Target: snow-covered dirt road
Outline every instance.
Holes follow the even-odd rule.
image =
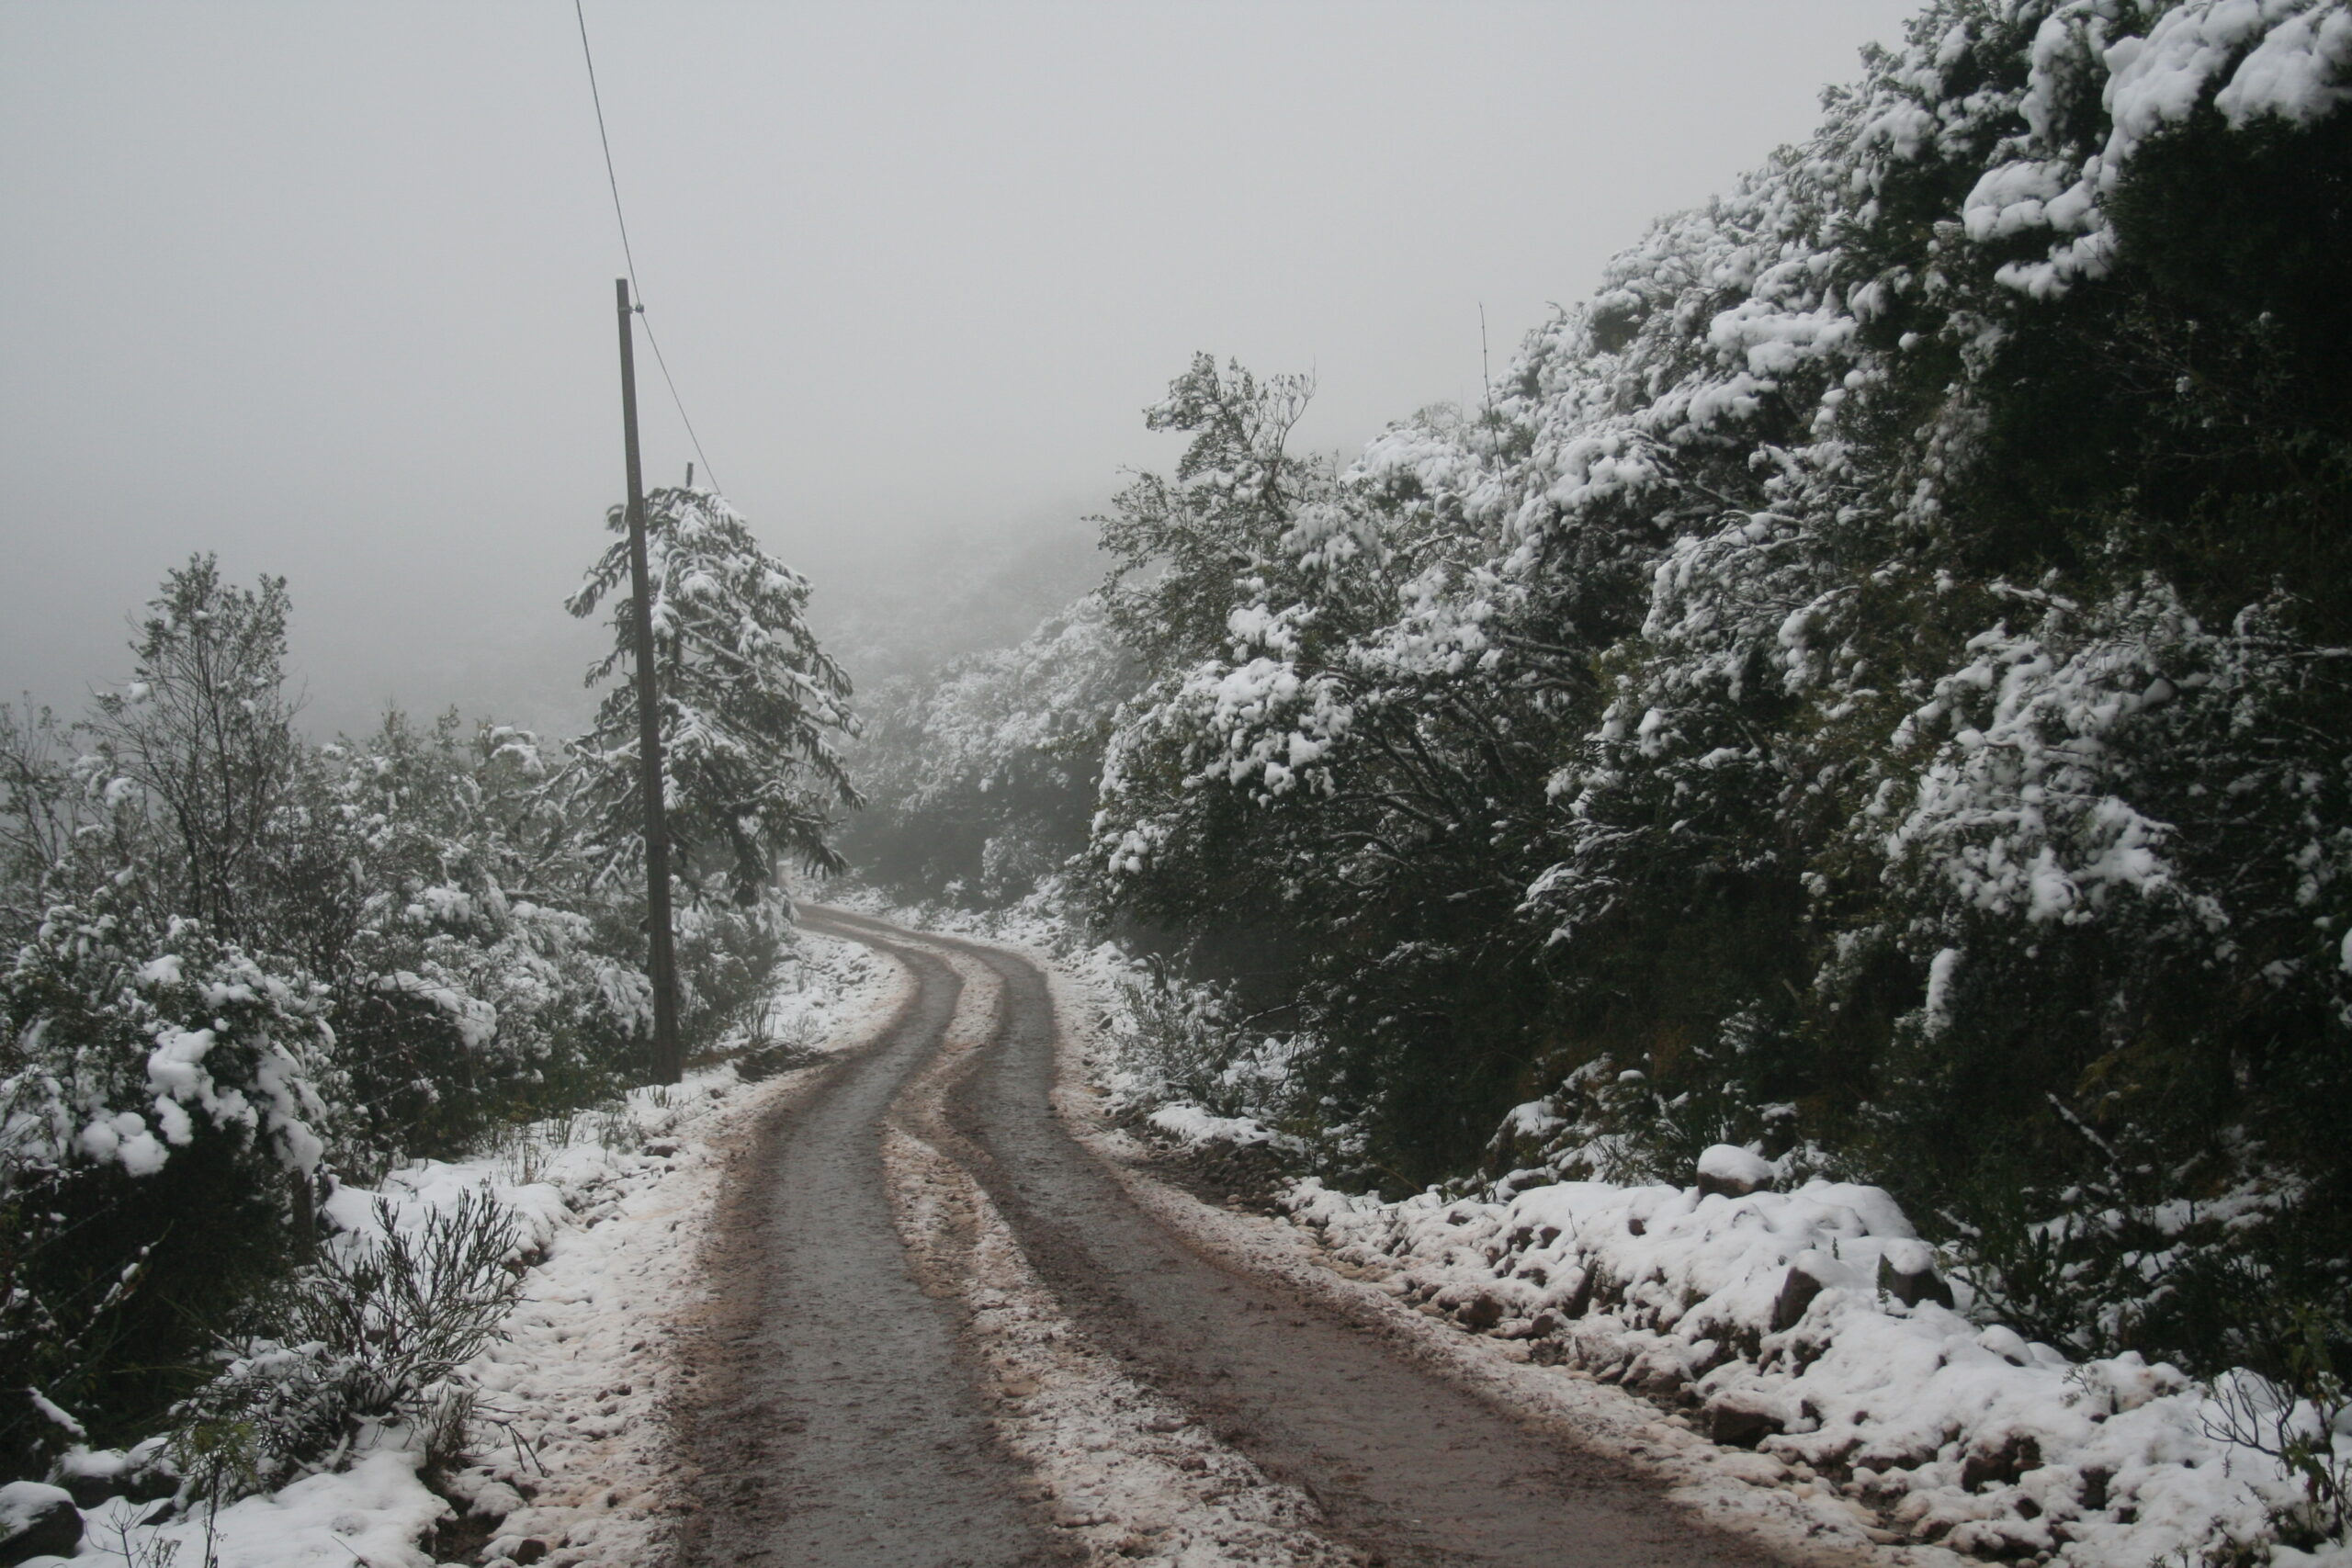
[[[718,1228],[714,1251],[738,1276],[713,1283],[737,1320],[715,1325],[686,1427],[703,1476],[688,1559],[705,1563],[1002,1565],[1075,1561],[1680,1565],[1766,1563],[1775,1558],[1667,1500],[1655,1482],[1544,1422],[1489,1404],[1442,1371],[1408,1335],[1197,1246],[1150,1212],[1054,1108],[1060,1032],[1048,976],[1018,953],[905,931],[843,911],[809,910],[812,928],[869,945],[909,968],[909,1002],[875,1041],[775,1113],[753,1181]]]
[[[1052,1562],[1061,1547],[1018,1495],[1023,1473],[999,1443],[957,1353],[951,1311],[911,1275],[886,1193],[883,1150],[886,1113],[910,1077],[936,1053],[956,1013],[962,985],[954,972],[938,963],[911,966],[913,988],[873,1043],[840,1061],[768,1115],[744,1186],[718,1219],[711,1286],[719,1314],[703,1334],[696,1396],[682,1425],[698,1480],[681,1543],[687,1562],[927,1568]]]

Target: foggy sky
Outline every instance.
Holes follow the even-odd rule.
[[[1423,403],[1477,395],[1482,301],[1497,370],[1549,304],[1589,294],[1605,257],[1813,127],[1822,85],[1853,78],[1860,44],[1895,41],[1914,0],[1556,0],[1550,4],[620,4],[590,0],[587,13],[645,299],[719,481],[764,538],[837,605],[924,561],[986,556],[997,539],[1100,506],[1128,466],[1168,467],[1176,443],[1143,432],[1139,413],[1197,348],[1320,378],[1305,442],[1351,447]],[[66,705],[126,670],[124,615],[190,550],[214,549],[235,576],[288,575],[315,724],[358,727],[388,698],[544,722],[563,716],[595,637],[560,612],[621,490],[612,288],[621,262],[572,12],[567,0],[378,6],[12,3],[0,11],[0,683]],[[639,352],[649,480],[674,483],[691,454],[650,355]]]

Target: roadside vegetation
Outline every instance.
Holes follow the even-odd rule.
[[[1172,474],[1140,478],[1100,523],[1112,578],[1014,648],[959,659],[877,713],[862,764],[876,800],[853,858],[899,896],[1001,908],[1031,899],[1178,962],[1155,1008],[1170,1093],[1293,1135],[1326,1182],[1357,1190],[1590,1177],[1679,1181],[1715,1145],[1892,1191],[1991,1316],[2080,1357],[2137,1353],[2208,1375],[2250,1368],[2295,1411],[2338,1410],[2352,1338],[2352,26],[2339,5],[1934,0],[1854,85],[1827,94],[1820,128],[1705,208],[1667,218],[1611,265],[1599,292],[1533,330],[1480,407],[1422,409],[1344,461],[1295,449],[1309,381],[1197,357],[1146,418],[1188,443]],[[2313,1471],[2318,1519],[2341,1529],[2341,1472]]]
[[[28,706],[0,710],[0,1469],[17,1478],[65,1477],[213,1504],[345,1462],[389,1434],[447,1461],[466,1445],[472,1403],[463,1370],[514,1298],[525,1252],[511,1214],[483,1197],[408,1226],[368,1223],[364,1192],[412,1160],[457,1158],[618,1098],[650,1072],[641,838],[632,836],[636,722],[625,650],[590,672],[615,687],[589,736],[560,744],[501,725],[389,712],[375,732],[321,742],[304,735],[286,662],[290,595],[282,579],[232,584],[207,556],[170,571],[136,631],[131,675],[72,721]],[[831,746],[849,725],[847,680],[805,630],[806,581],[761,551],[741,519],[711,492],[671,490],[648,502],[664,738],[673,758],[682,1026],[690,1057],[747,1043],[793,950],[790,907],[775,878],[780,858],[827,869],[831,819],[856,801]],[[585,615],[620,591],[607,555],[572,605]]]

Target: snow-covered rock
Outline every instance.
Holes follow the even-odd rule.
[[[1719,1144],[1707,1148],[1698,1159],[1696,1169],[1698,1190],[1702,1196],[1710,1193],[1740,1198],[1770,1186],[1775,1174],[1771,1165],[1756,1153],[1737,1145]]]
[[[1535,1361],[1575,1369],[1697,1411],[1695,1423],[1716,1440],[1815,1472],[1901,1532],[1971,1553],[2117,1568],[2267,1543],[2272,1517],[2301,1495],[2268,1459],[2223,1438],[2213,1389],[2133,1353],[2078,1362],[2004,1325],[1973,1322],[1965,1282],[1947,1282],[1892,1196],[1878,1188],[1822,1180],[1734,1197],[1690,1188],[1560,1181],[1493,1202],[1424,1193],[1395,1202],[1332,1191],[1312,1179],[1295,1183],[1284,1202],[1295,1221],[1318,1230],[1339,1258],[1427,1312],[1525,1346]],[[1756,1165],[1708,1151],[1721,1172],[1754,1175]],[[2352,1562],[2336,1556],[2276,1555],[2278,1562]],[[2352,1459],[2352,1434],[2341,1434],[2337,1450]]]
[[[84,1535],[84,1519],[71,1495],[61,1487],[28,1482],[15,1482],[0,1486],[0,1564],[16,1564],[41,1555],[70,1555],[80,1545]]]

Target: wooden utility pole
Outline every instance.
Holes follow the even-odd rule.
[[[673,1085],[683,1077],[683,1055],[678,1035],[675,966],[655,647],[652,636],[647,524],[639,446],[633,351],[633,308],[628,277],[616,281],[628,491],[628,512],[640,740],[640,788],[644,802],[650,967],[654,996],[653,1069],[657,1081]]]

